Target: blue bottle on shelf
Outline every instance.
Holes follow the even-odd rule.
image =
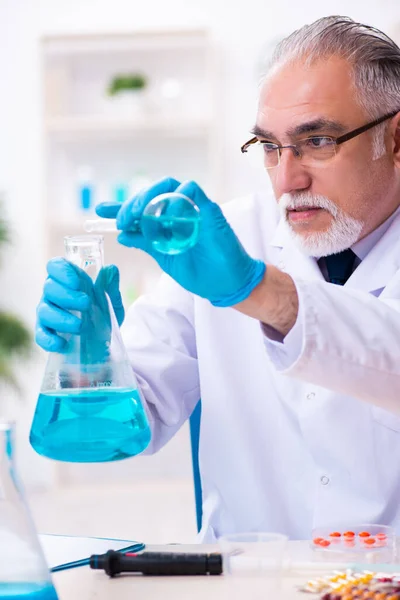
[[[93,182],[93,173],[92,168],[88,166],[85,166],[78,169],[78,186],[79,202],[79,206],[82,211],[88,211],[92,208],[93,204],[93,195],[94,191]]]
[[[122,183],[117,183],[114,187],[114,196],[113,200],[117,203],[123,204],[128,198],[128,190],[127,186]]]

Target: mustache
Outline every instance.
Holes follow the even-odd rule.
[[[321,195],[304,192],[299,192],[301,193],[291,194],[287,193],[282,195],[279,201],[279,208],[283,216],[286,216],[287,211],[297,209],[302,207],[313,208],[321,208],[326,210],[331,213],[335,218],[338,214],[338,208],[333,202],[326,197]]]

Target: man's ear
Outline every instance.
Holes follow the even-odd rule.
[[[400,169],[400,112],[394,117],[390,128],[391,142],[391,146],[393,155],[393,159],[396,166]]]

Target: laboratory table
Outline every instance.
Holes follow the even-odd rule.
[[[221,600],[239,598],[244,600],[242,591],[232,589],[228,576],[179,576],[155,577],[132,574],[121,575],[112,579],[101,571],[95,571],[86,566],[54,573],[53,578],[60,600],[174,600],[181,599],[197,600],[201,599],[212,600],[217,599]],[[292,560],[293,568],[286,568],[282,577],[280,590],[273,593],[260,594],[255,581],[250,578],[246,584],[245,600],[278,600],[316,600],[320,596],[299,591],[298,587],[314,576],[319,576],[324,573],[330,573],[332,569],[325,571],[321,569],[321,564],[314,573],[312,567],[303,568],[314,556],[308,542],[289,542],[287,555]],[[216,545],[150,545],[145,548],[149,551],[186,552],[208,552],[219,551]],[[301,560],[303,566],[296,568]]]

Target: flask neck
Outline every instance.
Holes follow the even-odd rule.
[[[64,238],[65,252],[65,256],[68,261],[85,271],[94,281],[104,265],[104,238],[100,235],[80,235],[78,236],[68,236]]]

